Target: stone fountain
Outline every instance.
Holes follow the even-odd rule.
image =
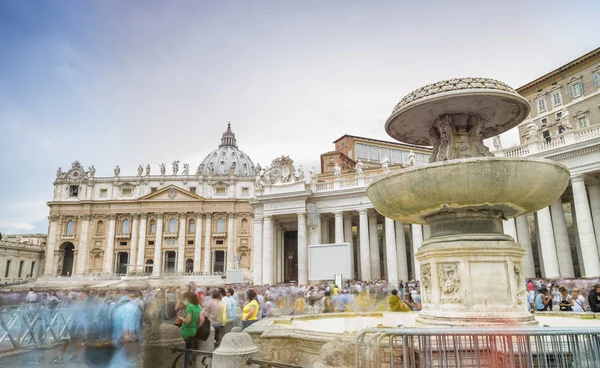
[[[527,311],[522,262],[525,251],[513,238],[503,233],[502,220],[534,212],[551,204],[568,186],[569,172],[564,166],[548,160],[528,158],[495,158],[483,143],[483,139],[497,135],[518,125],[529,114],[530,108],[527,101],[506,84],[488,78],[459,78],[428,85],[409,94],[396,105],[385,126],[387,133],[399,141],[412,144],[434,146],[430,164],[388,174],[370,185],[366,192],[377,210],[384,216],[404,222],[431,225],[431,237],[423,242],[416,255],[419,262],[423,309],[417,319],[417,324],[437,326],[537,325],[534,317]]]

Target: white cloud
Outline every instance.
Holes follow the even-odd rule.
[[[11,233],[21,231],[30,231],[36,228],[35,227],[35,226],[31,224],[22,222],[4,222],[0,221],[0,231],[3,232]]]

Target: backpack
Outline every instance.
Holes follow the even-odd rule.
[[[210,334],[211,325],[209,320],[206,316],[204,319],[204,323],[200,324],[198,324],[195,337],[196,338],[200,340],[205,341],[207,340]]]

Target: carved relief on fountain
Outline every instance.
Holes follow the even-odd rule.
[[[433,147],[433,152],[429,162],[436,162],[475,157],[493,157],[493,155],[483,143],[484,138],[482,131],[485,121],[479,115],[467,114],[447,114],[441,116],[435,120],[432,127],[429,132],[430,138],[430,143]]]
[[[431,264],[424,264],[421,268],[421,285],[423,293],[424,304],[428,304],[432,302],[431,295],[432,288],[431,277]]]
[[[458,263],[439,263],[438,266],[438,277],[440,290],[441,302],[448,302],[452,303],[456,302],[460,302],[462,298],[459,294],[460,286],[460,277],[458,269]]]
[[[524,286],[525,284],[522,272],[521,265],[519,264],[515,264],[513,268],[514,273],[515,277],[515,284],[517,289],[517,293],[516,297],[517,301],[517,304],[521,306],[525,305],[526,299],[525,288]]]

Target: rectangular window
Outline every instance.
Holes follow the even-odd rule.
[[[369,145],[368,148],[369,153],[368,160],[375,161],[379,161],[379,147]]]
[[[218,187],[220,188],[215,188],[215,195],[220,196],[225,196],[227,191],[226,192],[226,188],[222,187]]]
[[[548,119],[546,118],[542,118],[541,121],[541,125],[547,125],[548,121]]]
[[[390,159],[392,163],[402,163],[402,151],[398,150],[392,150]]]
[[[577,98],[583,95],[583,85],[581,80],[579,80],[569,85],[569,93],[571,98]]]
[[[248,196],[249,194],[249,188],[247,187],[243,187],[242,190],[242,196]]]
[[[380,148],[379,151],[379,156],[380,160],[383,160],[385,156],[386,157],[389,159],[387,160],[391,159],[391,149],[387,148]]]
[[[22,270],[24,265],[24,261],[20,261],[19,265],[18,278],[21,278],[22,276]]]
[[[600,87],[600,71],[598,72],[594,72],[594,83],[596,87]]]
[[[73,185],[69,186],[69,197],[77,197],[78,195],[78,191],[79,187],[76,185]]]
[[[150,189],[150,193],[155,193],[157,191],[157,187],[151,187]]]
[[[196,194],[196,187],[190,187],[189,189],[190,193],[195,194]]]
[[[223,240],[217,240],[216,243],[218,245],[223,245]]]
[[[557,112],[556,115],[555,113],[556,119],[560,119],[562,116],[562,111],[561,112]]]
[[[121,243],[120,241],[120,246],[127,246],[128,242],[124,241],[122,241]]]
[[[554,91],[552,95],[553,106],[558,106],[562,104],[562,99],[560,91]]]
[[[107,189],[105,188],[101,188],[99,193],[99,197],[103,197],[101,198],[107,197]]]
[[[194,240],[188,240],[187,243],[188,245],[192,245],[193,247],[194,243]]]
[[[543,137],[546,142],[546,143],[550,143],[551,142],[551,138],[550,133],[548,130],[544,130],[546,131],[543,131]]]
[[[538,109],[538,113],[542,113],[546,111],[546,103],[544,98],[541,98],[537,100]]]
[[[121,195],[124,196],[131,196],[132,194],[132,189],[130,188],[122,188],[121,191]]]
[[[34,268],[36,263],[34,260],[31,264],[30,271],[30,275],[28,276],[32,277],[35,275],[33,275],[34,273]]]
[[[155,241],[148,241],[148,246],[154,246],[155,245]]]
[[[577,119],[578,123],[580,129],[585,128],[588,126],[587,118],[586,116],[582,116]]]
[[[367,159],[368,157],[368,152],[367,145],[363,144],[356,144],[356,158],[359,159],[357,158]]]
[[[11,262],[11,260],[7,260],[6,263],[5,278],[7,278],[9,274]]]

